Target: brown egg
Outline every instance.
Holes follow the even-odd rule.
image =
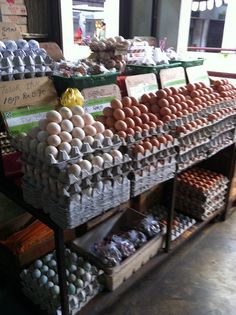
[[[180,99],[179,95],[174,95],[172,96],[177,104],[178,103],[181,101],[181,97]]]
[[[126,96],[124,98],[123,96],[122,103],[124,107],[130,107],[132,105],[132,101],[130,97]]]
[[[167,92],[161,89],[162,90],[157,91],[156,94],[159,99],[164,98],[168,96]]]
[[[169,115],[165,115],[167,116],[163,116],[162,119],[163,122],[166,123],[172,120],[171,116]]]
[[[132,137],[135,133],[134,129],[130,128],[126,128],[128,129],[126,131],[127,135],[132,135]]]
[[[165,124],[160,120],[159,119],[156,123],[156,125],[159,127],[161,127]]]
[[[130,97],[132,104],[132,106],[138,106],[139,105],[139,101],[134,97],[132,96]]]
[[[103,114],[105,117],[109,117],[113,115],[113,109],[111,107],[107,107],[103,109]]]
[[[117,120],[124,120],[125,118],[125,114],[123,110],[118,108],[116,109],[115,109],[113,113],[113,117]]]
[[[125,117],[130,117],[131,119],[134,115],[133,110],[129,107],[125,107],[124,106],[123,111],[125,115]]]
[[[148,117],[149,115],[149,120],[155,123],[156,123],[158,119],[157,116],[151,113],[147,113]]]
[[[125,139],[127,135],[126,132],[122,131],[118,131],[118,134],[120,138],[124,138]]]
[[[156,128],[156,126],[157,126],[155,122],[151,121],[148,123],[148,124],[150,128]]]
[[[172,112],[171,111],[168,107],[162,107],[160,110],[161,117],[162,116],[171,115]]]
[[[119,109],[123,108],[123,104],[122,103],[119,99],[116,98],[112,100],[111,103],[111,108],[115,109]]]
[[[181,102],[180,104],[182,107],[182,109],[188,109],[188,104],[185,102]]]
[[[116,122],[114,118],[112,117],[107,117],[105,125],[108,127],[114,127],[115,122]]]
[[[119,131],[126,131],[127,127],[127,125],[124,121],[120,120],[119,120],[115,122],[115,126],[114,124],[116,130]]]
[[[187,103],[188,107],[190,107],[194,106],[194,102],[191,100],[186,100],[186,105]]]
[[[148,114],[144,113],[142,113],[140,117],[143,123],[146,124],[150,121]]]
[[[140,109],[136,106],[132,106],[131,109],[132,107],[133,115],[138,117],[142,114],[141,113]]]
[[[188,91],[190,91],[190,92],[194,90],[195,90],[196,86],[195,88],[195,84],[191,83],[188,83],[190,84],[186,84],[188,85],[186,86]]]
[[[155,138],[151,138],[151,140],[150,141],[153,147],[159,147],[160,145],[159,141]]]
[[[176,126],[176,131],[179,133],[186,133],[187,131],[187,129],[183,126],[178,126],[177,128]]]
[[[135,126],[134,129],[135,132],[140,132],[141,133],[142,132],[142,128],[139,126]]]
[[[146,107],[144,104],[139,104],[139,106],[138,107],[141,113],[147,113],[148,111],[147,105]]]
[[[180,94],[178,95],[179,97],[181,102],[184,101],[186,101],[186,99],[184,95]]]
[[[176,120],[177,119],[177,115],[175,114],[171,114],[170,116],[172,120]]]
[[[143,155],[145,151],[142,145],[137,145],[133,146],[132,150],[133,154],[138,155],[136,154],[141,153]]]
[[[124,120],[126,123],[129,129],[130,128],[134,128],[135,126],[134,120],[132,118],[128,117],[127,116]]]
[[[141,126],[142,130],[149,130],[150,128],[151,127],[147,124],[142,124],[142,128]]]
[[[147,94],[145,94],[141,96],[141,101],[142,103],[146,103],[150,104],[150,96]]]
[[[170,88],[166,87],[162,89],[168,94],[166,95],[170,96],[172,95],[172,90]]]
[[[176,106],[174,107],[178,110],[176,111],[181,111],[182,110],[182,106],[178,103],[177,103],[174,105],[172,106]]]
[[[172,91],[172,95],[178,94],[179,92],[178,88],[174,87],[170,87],[171,91]]]
[[[164,135],[166,139],[168,142],[172,142],[174,140],[172,135],[168,134],[166,134]]]
[[[192,91],[190,95],[191,95],[192,98],[195,98],[200,96],[200,94],[197,90],[193,90],[195,91]]]
[[[171,105],[175,104],[175,98],[171,96],[167,96],[169,97],[166,97],[166,99],[169,103],[169,105]]]
[[[169,106],[169,102],[165,99],[161,99],[158,101],[158,105],[161,107],[168,107]]]
[[[169,108],[171,111],[171,113],[176,114],[177,113],[177,109],[174,105],[170,105]]]
[[[167,142],[166,138],[164,137],[166,136],[161,136],[157,137],[157,139],[159,142],[160,143],[166,144]]]
[[[150,104],[153,105],[157,104],[158,99],[157,96],[152,96],[150,99]]]
[[[152,151],[152,147],[153,147],[150,141],[145,141],[143,145],[144,150],[147,150]]]
[[[187,109],[182,109],[182,114],[185,116],[189,114],[189,113]]]
[[[143,127],[142,126],[143,123],[140,117],[134,117],[132,118],[135,124],[135,126]]]
[[[106,124],[106,120],[107,118],[103,115],[99,115],[101,116],[97,116],[95,120],[100,122],[105,125]]]
[[[159,113],[159,106],[157,105],[152,105],[151,110],[151,112],[155,114]]]

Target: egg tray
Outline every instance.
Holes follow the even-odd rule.
[[[196,147],[194,147],[186,152],[181,152],[181,150],[178,156],[177,154],[177,163],[179,164],[191,162],[195,163],[195,162],[203,159],[206,158],[207,154],[208,147],[209,141],[205,142]]]
[[[214,155],[220,151],[233,144],[234,142],[235,144],[235,131],[229,131],[216,137],[212,140],[209,141],[207,155],[208,158]]]
[[[131,181],[131,198],[135,197],[144,192],[148,190],[156,185],[168,180],[174,178],[176,170],[176,163],[171,163],[163,166],[163,165],[159,163],[158,162],[156,166],[152,165],[147,166],[142,169],[136,170],[130,173],[129,177]]]
[[[183,214],[174,212],[173,220],[178,224],[174,224],[172,225],[171,234],[171,241],[175,240],[177,238],[191,227],[196,223],[195,219]],[[163,206],[157,206],[154,208],[147,211],[154,215],[154,218],[166,226],[167,224],[167,216],[168,210]]]
[[[62,314],[61,311],[60,300],[59,295],[55,295],[51,293],[49,286],[47,286],[47,283],[45,284],[40,283],[38,279],[33,276],[30,271],[36,268],[32,264],[26,271],[28,275],[24,276],[23,271],[20,276],[21,278],[21,284],[23,293],[35,304],[40,306],[41,309],[48,312],[48,314],[53,314],[57,315]],[[99,282],[101,275],[102,271],[97,271],[97,275],[94,273],[90,274],[92,275],[91,282],[87,281],[84,281],[83,288],[77,288],[77,292],[74,294],[68,294],[69,312],[70,315],[75,315],[80,310],[93,298],[103,289]],[[57,280],[56,282],[58,286],[58,275],[56,271]],[[56,281],[49,277],[48,279],[54,282]],[[79,275],[78,278],[82,278]],[[45,274],[43,271],[43,275]]]
[[[192,167],[202,161],[206,159],[207,157],[207,156],[206,152],[202,152],[198,153],[198,156],[194,155],[197,154],[191,151],[191,156],[188,152],[188,159],[183,158],[181,162],[180,159],[177,163],[177,171],[178,173],[183,171],[190,167]]]
[[[52,220],[59,225],[62,229],[69,229],[74,228],[105,212],[126,202],[130,199],[130,181],[126,177],[122,178],[120,183],[117,179],[106,181],[102,190],[96,189],[91,189],[88,195],[88,190],[85,190],[78,194],[78,193],[62,199],[55,198],[54,200],[47,194],[43,195],[42,198],[43,208],[45,212],[49,214]]]
[[[58,167],[60,169],[64,169],[68,163],[73,164],[78,162],[81,158],[93,153],[101,152],[106,153],[104,152],[109,152],[113,149],[119,149],[122,143],[118,135],[114,135],[112,141],[110,137],[105,137],[102,144],[99,140],[95,140],[92,146],[87,143],[83,143],[82,148],[80,149],[74,145],[71,149],[70,155],[64,150],[59,150],[57,159],[51,154],[45,157],[39,156],[36,151],[26,152],[23,148],[18,146],[18,148],[22,153],[22,160],[31,164],[43,162],[43,164],[50,166]]]

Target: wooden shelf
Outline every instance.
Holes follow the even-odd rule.
[[[46,39],[48,38],[48,34],[44,34],[28,33],[22,33],[22,37],[25,39]]]

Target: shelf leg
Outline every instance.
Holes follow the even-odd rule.
[[[61,305],[62,315],[69,315],[69,306],[68,302],[67,285],[66,276],[65,255],[64,234],[64,233],[62,229],[59,228],[54,230],[55,243],[57,262],[58,272],[60,291],[60,297]]]
[[[177,175],[176,173],[174,179],[173,183],[172,194],[171,206],[169,210],[168,209],[167,224],[167,231],[166,240],[165,251],[168,252],[170,251],[171,247],[171,235],[172,225],[174,214],[175,206],[176,188],[177,179]]]

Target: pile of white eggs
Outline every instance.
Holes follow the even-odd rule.
[[[60,291],[58,274],[57,269],[56,254],[55,251],[53,253],[49,253],[41,259],[36,260],[28,269],[24,269],[20,275],[24,293],[35,302],[34,303],[39,304],[42,308],[46,307],[49,313],[54,312],[60,307]],[[103,272],[83,259],[83,257],[79,256],[74,252],[67,248],[66,249],[66,259],[65,261],[66,267],[67,287],[69,298],[70,311],[74,308],[79,309],[90,299],[94,296],[101,290],[101,286],[99,282],[99,277]]]
[[[57,159],[59,151],[63,151],[70,155],[72,147],[76,147],[80,150],[83,144],[88,143],[91,147],[95,140],[99,140],[102,143],[105,137],[113,138],[113,133],[110,129],[105,129],[104,125],[99,121],[95,121],[92,115],[84,112],[84,109],[80,106],[76,105],[70,108],[66,107],[62,107],[58,110],[52,110],[47,113],[45,119],[40,120],[38,127],[31,128],[26,137],[21,138],[22,148],[23,152],[30,153],[38,156],[42,159],[51,155],[56,159]]]

